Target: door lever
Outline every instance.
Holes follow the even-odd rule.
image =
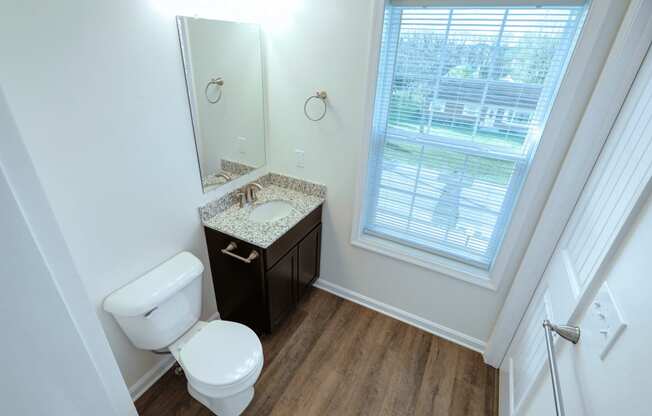
[[[565,325],[554,325],[547,319],[542,322],[544,327],[556,333],[564,339],[573,343],[573,344],[577,344],[579,341],[581,332],[579,327],[575,326]]]

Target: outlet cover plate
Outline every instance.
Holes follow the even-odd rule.
[[[305,167],[305,153],[303,150],[299,149],[295,149],[296,165],[297,167],[301,168]]]

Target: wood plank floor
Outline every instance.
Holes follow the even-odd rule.
[[[254,399],[244,414],[253,416],[280,415],[286,416],[333,415],[404,415],[497,416],[497,371],[484,364],[481,355],[386,316],[320,290],[314,289],[274,335],[262,337],[265,365],[256,386]],[[212,416],[209,411],[188,395],[184,376],[176,376],[171,369],[135,403],[141,416]]]

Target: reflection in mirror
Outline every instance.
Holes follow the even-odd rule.
[[[265,134],[261,39],[259,25],[183,17],[177,17],[177,21],[194,133],[203,189],[206,192],[264,165],[265,161]]]

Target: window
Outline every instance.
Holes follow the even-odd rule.
[[[386,5],[378,75],[364,210],[362,218],[362,233],[458,261],[485,270],[490,270],[501,243],[519,192],[539,141],[567,63],[584,18],[586,7],[578,4],[562,7],[556,1],[552,6],[522,7],[404,7],[394,4]]]

